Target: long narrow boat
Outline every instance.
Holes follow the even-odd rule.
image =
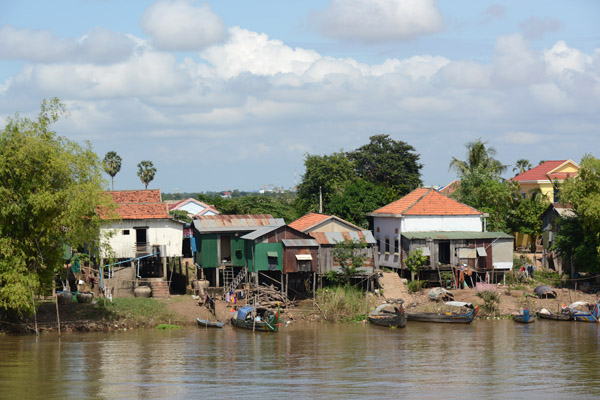
[[[400,301],[398,305],[395,303],[385,303],[378,306],[374,311],[369,314],[368,318],[371,324],[389,327],[404,327],[406,324],[406,314],[403,307],[403,301]]]
[[[266,308],[248,306],[240,308],[231,319],[232,325],[237,327],[256,331],[277,332],[279,323],[279,309],[274,311]]]
[[[558,313],[553,313],[548,310],[544,309],[542,309],[536,313],[537,317],[540,319],[552,320],[557,321],[573,321],[574,319],[573,315],[569,312]]]
[[[600,306],[598,301],[594,304],[579,301],[572,304],[567,308],[574,317],[575,321],[584,322],[598,323],[600,319]]]
[[[216,321],[202,320],[200,318],[196,318],[196,319],[198,326],[203,327],[222,328],[225,324],[226,323]]]
[[[473,307],[472,303],[454,302],[447,302],[445,305],[459,307],[465,307],[471,310],[465,313],[451,312],[440,313],[424,312],[406,313],[406,317],[408,321],[426,322],[449,323],[459,323],[470,324],[475,318],[479,311],[479,306]]]
[[[515,322],[522,323],[531,323],[535,322],[535,314],[531,314],[527,308],[521,312],[517,314],[513,314],[513,319]]]

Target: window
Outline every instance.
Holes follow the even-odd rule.
[[[394,255],[398,255],[399,253],[399,241],[396,237],[396,239],[394,239]]]
[[[381,241],[380,237],[376,237],[376,239],[375,237],[376,241],[377,251],[379,255],[381,252]]]
[[[128,230],[123,230],[122,233],[124,235],[130,235],[130,231]]]
[[[390,240],[389,238],[385,238],[385,253],[388,254],[389,254],[390,250]]]

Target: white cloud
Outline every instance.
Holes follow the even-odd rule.
[[[214,74],[226,78],[231,78],[245,72],[257,75],[274,75],[280,73],[288,73],[301,74],[309,68],[313,63],[321,58],[317,52],[310,50],[294,49],[285,45],[280,40],[270,40],[267,35],[249,31],[238,27],[232,27],[230,31],[230,36],[227,42],[221,46],[212,46],[201,52],[201,57],[211,63]]]
[[[543,51],[543,57],[547,64],[547,71],[553,75],[559,75],[570,70],[582,73],[592,66],[593,61],[593,57],[573,48],[569,48],[565,41],[559,41],[551,49]]]
[[[525,38],[530,39],[538,39],[542,37],[547,33],[555,32],[561,28],[562,24],[559,20],[552,18],[547,17],[543,19],[531,16],[525,21],[519,25],[522,31]]]
[[[141,21],[142,28],[151,38],[152,43],[161,50],[174,51],[198,51],[221,41],[225,38],[225,24],[221,18],[214,14],[207,3],[197,6],[195,1],[183,0],[160,1],[150,6],[143,15]]]
[[[371,67],[371,73],[375,76],[379,76],[392,73],[400,73],[410,76],[414,81],[422,78],[429,79],[442,68],[451,62],[446,57],[426,55],[422,55],[420,56],[413,56],[407,59],[402,60],[396,59],[388,59],[382,64]]]
[[[444,83],[455,88],[482,89],[490,87],[491,81],[491,75],[492,69],[488,66],[471,61],[456,61],[450,63],[442,68],[440,72],[441,77]]]
[[[507,85],[525,85],[537,83],[543,78],[543,65],[541,61],[541,57],[531,49],[528,42],[524,40],[522,36],[518,34],[503,36],[497,39],[494,51],[493,62],[493,71],[492,76],[496,83],[502,86]]]
[[[328,8],[322,11],[312,13],[310,17],[312,23],[324,36],[344,40],[356,40],[368,42],[383,42],[408,40],[423,35],[439,32],[443,26],[443,21],[434,0],[332,0]]]
[[[101,28],[92,29],[89,33],[76,40],[58,38],[49,31],[25,29],[20,29],[6,25],[0,28],[0,59],[10,59],[52,63],[73,61],[106,64],[118,62],[127,58],[131,55],[136,45],[132,38],[126,35]]]

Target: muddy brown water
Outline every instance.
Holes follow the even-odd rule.
[[[307,399],[312,398],[335,399],[518,399],[591,399],[600,397],[600,380],[599,327],[595,324],[543,321],[523,326],[508,320],[493,321],[477,320],[469,326],[410,322],[405,329],[393,329],[364,325],[302,324],[283,327],[278,334],[256,333],[227,326],[223,329],[188,328],[169,331],[147,330],[106,333],[96,333],[31,336],[0,336],[0,399],[52,399],[56,398],[117,399],[242,399]]]

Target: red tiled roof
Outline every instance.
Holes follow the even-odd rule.
[[[168,212],[168,208],[167,204],[161,202],[161,196],[159,188],[152,190],[140,190],[118,191],[108,191],[116,205],[115,211],[119,218],[124,219],[172,219]],[[107,215],[102,218],[108,219]]]
[[[511,180],[516,181],[547,181],[551,179],[554,180],[554,179],[563,180],[570,176],[573,177],[577,175],[576,173],[549,173],[560,166],[570,160],[555,160],[553,161],[547,161],[523,173],[511,178]]]
[[[297,230],[302,232],[319,223],[331,218],[331,216],[326,214],[314,213],[310,212],[287,225]]]
[[[126,203],[124,204],[118,204],[116,210],[117,213],[121,219],[173,219],[168,212],[166,204],[162,203]]]
[[[116,203],[148,203],[161,202],[161,196],[160,189],[153,189],[149,190],[135,190],[113,191],[108,191],[108,193],[112,195],[113,198]]]
[[[481,212],[471,207],[450,198],[433,189],[423,188],[418,188],[413,191],[404,197],[374,211],[373,214],[421,215],[481,215]]]

